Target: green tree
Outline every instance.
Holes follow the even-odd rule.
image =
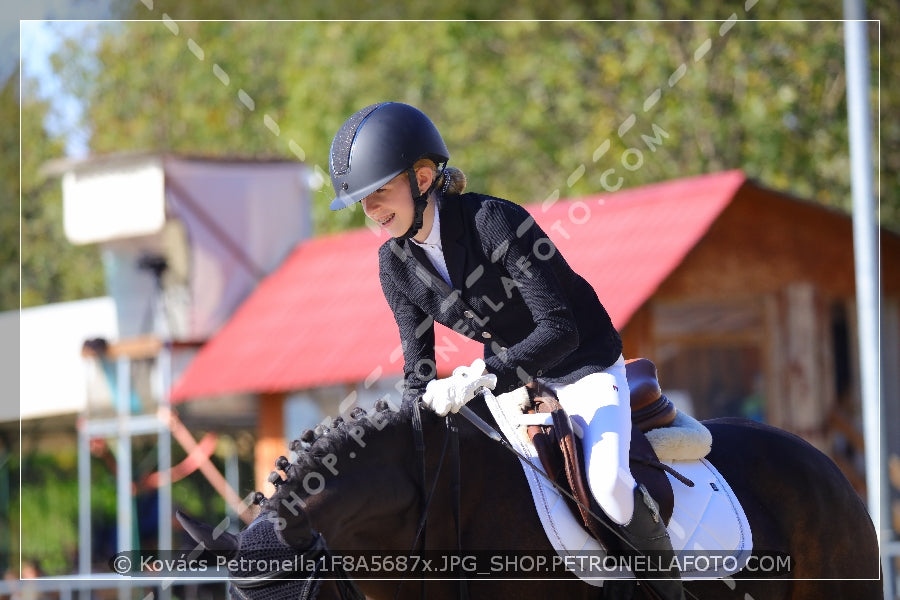
[[[99,51],[82,39],[69,40],[55,64],[67,88],[86,103],[85,127],[92,153],[145,150],[219,156],[302,158],[324,176],[331,137],[346,116],[367,103],[392,98],[418,104],[440,124],[457,164],[470,176],[470,187],[523,202],[593,193],[721,169],[740,168],[764,184],[847,210],[850,202],[842,25],[838,22],[766,22],[775,19],[842,19],[841,4],[812,0],[796,3],[714,3],[653,0],[629,7],[591,2],[556,3],[544,0],[522,4],[484,0],[440,5],[310,1],[290,7],[268,0],[257,3],[158,0],[114,3],[114,16],[146,22],[99,23],[87,32],[99,39]],[[46,207],[28,206],[33,234],[22,232],[26,253],[47,251],[35,242],[49,238],[60,244],[40,259],[23,256],[23,301],[28,305],[101,293],[95,250],[68,247],[60,233],[49,234],[35,212],[58,220],[58,198],[48,198]],[[900,126],[887,116],[896,113],[900,92],[885,82],[876,98],[879,75],[898,59],[898,45],[877,42],[897,37],[900,15],[896,4],[875,3],[869,7],[872,24],[873,99],[881,105],[880,199],[882,223],[900,230]],[[15,211],[3,211],[2,308],[18,305],[18,224]],[[327,211],[328,183],[317,195],[315,219],[319,233],[361,225],[361,211]],[[7,128],[2,139],[6,208],[16,208],[18,147],[14,129]],[[4,86],[2,110],[15,122],[17,74]],[[261,22],[266,19],[407,19],[402,22]],[[47,105],[22,106],[23,123],[42,122]],[[39,171],[23,171],[23,189],[60,186],[40,181]],[[58,157],[63,150],[58,140],[46,140],[40,160]],[[420,19],[523,19],[518,22],[425,22]],[[631,19],[626,22],[535,22],[528,19]],[[687,69],[673,86],[668,82],[682,63]],[[709,48],[698,61],[694,58],[709,38]],[[199,22],[195,19],[232,19],[228,22]],[[40,126],[28,135],[47,136]],[[38,156],[23,136],[23,148]],[[649,149],[644,136],[658,139]]]
[[[0,129],[0,181],[2,200],[2,210],[0,210],[0,310],[10,310],[17,309],[19,305],[19,214],[18,208],[19,190],[19,158],[18,127],[8,126]],[[0,109],[3,124],[18,123],[19,112],[18,97],[18,72],[7,80],[0,91]]]
[[[52,137],[45,129],[44,122],[49,110],[48,101],[37,98],[33,81],[25,80],[20,103],[19,74],[17,70],[4,84],[0,96],[0,107],[6,123],[18,123],[21,116],[21,127],[5,127],[0,135],[3,210],[0,219],[0,310],[11,310],[36,305],[101,295],[103,291],[102,270],[97,249],[90,247],[75,248],[66,240],[63,231],[60,181],[45,174],[43,168],[46,161],[63,156],[63,141]]]
[[[47,101],[38,99],[33,88],[33,83],[26,80],[21,109],[22,118],[21,141],[23,150],[21,158],[21,209],[12,213],[21,217],[21,302],[24,307],[102,295],[104,291],[102,267],[97,248],[92,246],[74,247],[65,237],[63,230],[61,184],[58,178],[49,176],[44,171],[45,162],[63,155],[63,141],[49,136],[43,124],[49,109]]]
[[[58,67],[87,103],[86,125],[91,132],[91,149],[100,152],[134,149],[220,155],[301,157],[325,173],[331,136],[349,114],[368,103],[390,98],[421,106],[442,127],[455,163],[470,175],[471,187],[527,203],[553,196],[575,196],[723,169],[740,168],[764,184],[845,209],[850,200],[842,26],[833,22],[499,22],[482,23],[446,22],[178,22],[174,5],[168,22],[121,23],[102,30],[99,51],[88,60],[71,60],[82,44],[73,39]],[[327,184],[315,205],[319,232],[362,224],[360,211],[327,212]],[[647,16],[669,17],[678,10],[650,4]]]
[[[11,493],[11,556],[36,565],[44,575],[66,575],[77,570],[79,496],[78,491],[77,454],[74,448],[61,447],[52,451],[41,449],[26,450],[21,462],[13,458],[8,471],[21,474],[21,485]],[[91,456],[91,519],[95,532],[93,562],[99,566],[107,562],[114,549],[108,536],[115,526],[117,506],[115,464],[110,450],[100,445]],[[198,470],[172,484],[173,506],[194,515],[225,514],[225,504],[220,496],[208,493],[209,483]],[[133,519],[141,520],[141,508],[156,504],[156,490],[141,485],[146,476],[156,471],[157,446],[152,438],[136,438],[133,442],[132,468],[137,482],[133,499]],[[242,480],[252,482],[252,446],[244,444],[240,465]],[[139,526],[135,548],[154,548],[157,540],[155,531],[149,532],[145,524],[144,530]],[[176,444],[173,448],[173,464],[180,462],[188,455]],[[211,458],[219,471],[224,468],[219,457]],[[23,536],[18,535],[20,515]],[[251,490],[243,489],[238,492],[244,494]]]

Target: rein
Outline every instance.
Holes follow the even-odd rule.
[[[460,488],[460,462],[458,429],[451,415],[446,416],[447,435],[445,436],[437,468],[430,489],[426,494],[427,479],[426,474],[424,434],[419,403],[413,401],[412,418],[414,440],[420,475],[421,500],[420,505],[420,518],[410,554],[414,553],[421,543],[422,550],[425,551],[425,538],[428,510],[435,493],[440,474],[447,454],[448,446],[452,449],[454,468],[451,474],[451,489],[453,514],[456,527],[457,548],[461,551]],[[460,586],[459,596],[461,600],[468,600],[468,587],[458,571]],[[399,597],[404,579],[400,579],[395,596],[395,600]],[[426,597],[425,580],[423,578],[421,599]]]
[[[440,474],[452,439],[455,468],[452,476],[453,508],[457,531],[457,542],[461,545],[460,499],[460,468],[458,430],[449,414],[446,420],[448,433],[445,437],[436,471],[430,489],[426,492],[427,481],[424,430],[419,402],[412,402],[412,421],[416,461],[418,468],[420,496],[420,516],[410,554],[414,553],[420,545],[424,551],[428,510],[435,494]],[[299,600],[314,600],[318,592],[318,587],[313,582],[317,577],[320,563],[332,555],[321,534],[317,534],[312,546],[301,554],[305,557],[311,552],[310,557],[316,559],[317,566],[307,579],[308,585],[304,586],[305,593]],[[365,596],[343,568],[339,566],[337,584],[341,600],[365,600]],[[468,591],[465,582],[461,579],[460,588],[460,600],[468,599]],[[404,579],[400,579],[395,596],[395,600],[399,597]],[[423,578],[421,598],[425,599],[425,582]]]
[[[458,428],[453,414],[447,414],[445,421],[447,429],[436,470],[429,489],[427,477],[424,430],[419,402],[412,402],[412,424],[420,493],[420,515],[410,552],[411,556],[419,547],[424,553],[428,512],[436,492],[438,481],[449,450],[453,461],[450,486],[453,516],[456,528],[457,550],[462,550],[461,525],[461,467]],[[513,454],[546,480],[560,493],[580,504],[577,498],[549,477],[526,457],[518,452],[500,433],[466,407],[459,412],[481,432]],[[313,544],[300,555],[316,560],[316,567],[310,575],[299,600],[315,600],[318,593],[319,565],[332,556],[321,534],[317,534]],[[365,596],[343,568],[339,567],[336,582],[341,600],[365,600]],[[467,582],[461,572],[461,566],[457,566],[460,600],[469,600]],[[602,524],[614,532],[628,547],[632,545],[608,524],[601,520]],[[405,578],[399,580],[394,599],[398,600]],[[422,578],[421,599],[426,599],[426,579]],[[640,554],[640,550],[631,546]]]
[[[634,551],[639,555],[643,555],[640,549],[635,547],[620,533],[612,526],[592,511],[590,507],[585,505],[568,490],[552,479],[540,468],[532,463],[530,459],[515,449],[504,436],[466,406],[462,406],[458,414],[463,415],[475,428],[515,456],[524,464],[541,477],[561,494],[569,499],[577,505],[583,508],[601,524],[605,527],[627,547]],[[484,390],[475,396],[483,398]]]
[[[365,600],[365,596],[352,578],[351,579],[339,560],[336,569],[337,576],[335,583],[339,593],[340,600]],[[314,580],[321,567],[325,563],[334,566],[333,556],[326,544],[324,538],[321,534],[317,534],[314,546],[321,546],[313,549],[316,551],[313,557],[316,559],[316,567],[310,575],[308,581]],[[314,596],[309,599],[314,600]]]
[[[461,547],[460,490],[460,463],[458,429],[450,414],[446,419],[447,431],[441,451],[437,469],[430,487],[427,491],[424,432],[419,404],[413,403],[412,420],[416,458],[418,468],[421,512],[410,554],[414,553],[420,545],[424,552],[428,510],[434,497],[442,468],[449,448],[454,462],[451,477],[452,506],[456,529],[457,544]],[[336,566],[336,584],[341,600],[365,600],[365,596],[340,563],[331,560],[332,554],[321,533],[317,533],[310,546],[297,554],[315,562],[315,567],[304,581],[298,600],[315,600],[320,590],[322,566],[327,563]],[[240,600],[249,600],[244,590],[266,585],[288,574],[279,572],[270,576],[231,584]],[[460,600],[468,600],[468,590],[465,580],[460,577]],[[395,600],[399,597],[404,578],[398,584]],[[422,579],[422,598],[425,598],[425,579]]]
[[[337,576],[335,583],[339,593],[339,597],[343,600],[365,600],[365,596],[354,581],[349,576],[339,561],[337,567]],[[321,539],[321,549],[317,558],[316,567],[310,575],[310,579],[315,579],[323,563],[327,563],[333,566],[335,561],[332,559],[333,555],[325,543],[324,537],[320,534],[317,534],[317,542]]]

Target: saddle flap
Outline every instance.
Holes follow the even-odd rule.
[[[552,426],[558,442],[558,448],[561,453],[569,489],[577,500],[577,512],[589,533],[603,543],[608,528],[599,522],[598,518],[604,513],[596,503],[588,486],[584,461],[584,455],[581,441],[574,433],[568,416],[563,409],[559,408],[552,412],[553,422]]]
[[[550,413],[551,425],[529,425],[526,430],[536,450],[545,472],[551,479],[573,495],[575,499],[565,498],[569,509],[589,534],[609,550],[617,548],[619,544],[618,536],[612,531],[611,523],[594,499],[587,480],[581,439],[574,433],[568,416],[551,391],[537,384],[529,384],[529,394],[534,402],[533,413]],[[666,474],[660,467],[659,461],[651,445],[637,426],[633,426],[631,439],[630,468],[636,481],[645,485],[651,495],[659,505],[661,515],[667,525],[672,515],[674,506],[673,490]]]

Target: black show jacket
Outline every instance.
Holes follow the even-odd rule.
[[[468,193],[444,198],[439,203],[440,237],[452,288],[439,276],[422,249],[409,240],[390,239],[379,248],[380,278],[384,294],[397,322],[404,352],[405,400],[417,400],[436,371],[434,320],[485,345],[485,360],[489,372],[498,375],[497,393],[508,392],[535,378],[567,384],[611,366],[622,352],[621,340],[591,284],[572,270],[548,237],[524,208],[506,200],[479,194]],[[452,343],[442,342],[437,345],[442,359],[453,363]]]

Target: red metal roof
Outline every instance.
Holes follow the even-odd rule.
[[[276,392],[371,380],[383,375],[401,375],[403,361],[395,322],[382,294],[378,276],[377,249],[385,238],[368,229],[320,237],[300,243],[282,265],[264,280],[214,337],[207,342],[172,389],[173,401],[238,393]],[[741,171],[729,171],[581,198],[526,205],[538,224],[549,234],[572,267],[593,285],[620,330],[704,235],[747,178]],[[437,332],[439,369],[448,371],[481,355],[482,346],[442,327]]]

